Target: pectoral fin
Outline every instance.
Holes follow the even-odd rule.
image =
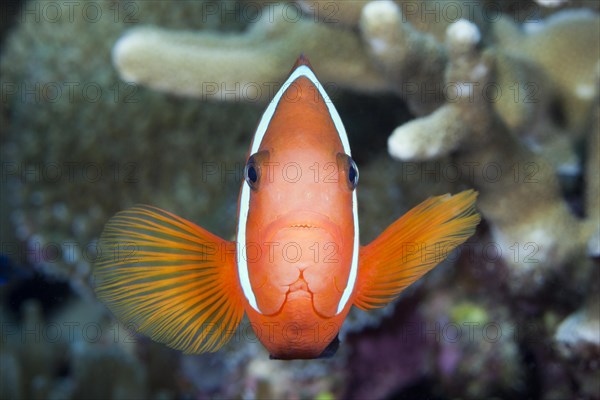
[[[235,267],[235,244],[224,240],[193,224],[168,212],[149,206],[138,206],[117,214],[108,222],[100,239],[100,254],[94,270],[97,295],[122,322],[157,341],[188,353],[212,352],[217,350],[230,339],[243,316],[243,305]]]
[[[469,189],[453,196],[446,195],[429,198],[411,210],[392,224],[369,245],[360,248],[359,268],[354,305],[365,310],[382,307],[395,299],[402,290],[417,280],[443,260],[453,249],[467,240],[474,232],[480,218],[474,207],[477,193]]]

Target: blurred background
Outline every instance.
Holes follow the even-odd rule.
[[[1,145],[0,252],[0,398],[7,399],[189,399],[219,398],[334,399],[595,399],[600,398],[599,159],[600,3],[595,0],[303,1],[10,1],[0,4],[0,141]],[[262,113],[299,54],[304,52],[341,115],[361,174],[358,190],[361,243],[367,244],[402,214],[430,196],[473,188],[480,192],[478,207],[483,217],[475,235],[388,307],[368,313],[353,308],[340,333],[341,346],[334,358],[308,361],[272,361],[244,321],[233,339],[217,353],[187,356],[128,330],[94,297],[92,271],[102,227],[114,213],[139,203],[155,205],[190,220],[227,239],[235,238],[237,198],[247,151]]]

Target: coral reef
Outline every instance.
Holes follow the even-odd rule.
[[[0,287],[0,398],[403,398],[598,398],[598,263],[588,258],[600,255],[599,158],[600,119],[598,45],[598,1],[484,1],[470,11],[467,2],[407,1],[303,2],[83,2],[80,7],[100,7],[103,15],[95,20],[76,7],[72,19],[65,5],[59,18],[50,12],[62,2],[28,1],[6,34],[0,56],[2,191],[0,198],[1,253],[23,272]],[[403,295],[398,302],[374,314],[353,310],[341,331],[342,346],[334,359],[309,362],[270,361],[244,321],[232,341],[220,353],[187,357],[134,334],[94,301],[89,274],[98,236],[109,216],[136,203],[151,203],[203,224],[217,234],[230,238],[235,229],[236,203],[245,151],[264,105],[301,51],[309,57],[347,126],[362,180],[358,192],[362,243],[368,243],[392,221],[428,196],[474,187],[481,192],[479,207],[485,219],[476,237]]]
[[[504,172],[503,181],[508,183],[509,171],[514,168],[516,202],[527,192],[519,180],[535,175],[543,181],[539,196],[547,200],[549,213],[536,206],[537,215],[555,215],[543,222],[526,210],[520,226],[511,226],[491,215],[495,211],[487,207],[505,256],[510,254],[509,245],[534,241],[540,244],[541,263],[552,256],[559,258],[557,264],[579,250],[579,243],[589,237],[589,225],[580,228],[560,198],[560,189],[553,178],[552,166],[560,175],[575,176],[580,172],[580,160],[568,135],[582,136],[595,90],[600,67],[597,51],[586,51],[586,38],[599,36],[599,17],[589,10],[564,11],[535,24],[527,35],[506,16],[494,21],[486,38],[495,48],[492,77],[467,76],[472,87],[456,87],[454,77],[445,76],[449,49],[440,38],[440,32],[450,24],[449,17],[434,25],[416,16],[429,16],[389,1],[376,2],[328,3],[337,13],[335,23],[328,24],[324,16],[326,6],[308,2],[299,3],[322,23],[316,24],[308,19],[292,20],[285,17],[285,7],[280,5],[273,8],[274,19],[266,18],[267,13],[245,34],[217,38],[206,33],[166,32],[158,28],[129,32],[115,45],[114,62],[123,77],[171,92],[207,98],[206,88],[194,87],[185,75],[168,73],[170,66],[157,62],[152,44],[157,42],[178,49],[175,64],[204,77],[198,82],[218,82],[213,75],[215,70],[225,77],[222,87],[235,86],[236,95],[242,97],[244,90],[233,82],[269,82],[281,80],[281,60],[291,56],[279,47],[298,52],[299,48],[328,62],[318,67],[326,80],[358,90],[382,90],[381,79],[388,83],[386,88],[401,94],[415,115],[428,115],[428,119],[411,121],[396,130],[390,139],[390,154],[402,160],[425,160],[449,154],[473,136],[456,117],[460,94],[469,94],[468,101],[478,91],[490,105],[484,113],[500,117],[496,126],[505,126],[535,153],[540,153],[542,157],[526,152],[508,162],[492,165]],[[473,41],[478,46],[483,37],[476,26],[462,23],[455,25],[448,34],[457,36],[453,46],[461,46],[459,40]],[[572,227],[575,240],[551,251],[558,238],[548,234],[549,228],[560,222]],[[237,69],[233,56],[255,60],[262,51],[280,59],[252,62],[260,67],[249,71]],[[343,26],[359,27],[366,54],[353,31],[329,27],[338,23]],[[352,59],[353,68],[339,68],[338,57]],[[251,44],[257,55],[250,55],[235,46]],[[482,22],[484,11],[477,7],[470,17]],[[336,43],[335,55],[324,56],[331,41]],[[495,205],[496,214],[507,215],[503,210],[518,208],[504,201],[509,206],[501,210]],[[266,92],[253,90],[248,99],[258,98]],[[292,34],[302,29],[310,30],[313,36]],[[427,1],[416,3],[417,9],[428,9]],[[281,31],[291,36],[271,35],[267,32]],[[229,66],[223,74],[223,59],[230,60]],[[452,96],[450,107],[442,106],[448,96]],[[217,98],[225,99],[219,88],[215,87]],[[307,38],[300,45],[292,36]],[[375,73],[369,65],[367,54],[376,67]],[[456,15],[465,15],[467,10],[459,8]],[[556,62],[565,57],[577,62]],[[164,82],[174,76],[181,81]],[[383,75],[373,81],[377,70]],[[273,51],[261,50],[273,46]],[[267,66],[271,72],[261,72]],[[501,155],[500,147],[493,150]]]
[[[224,108],[167,98],[119,81],[110,64],[110,47],[128,25],[124,20],[129,9],[120,9],[120,20],[115,23],[113,10],[106,5],[102,18],[92,23],[76,12],[72,21],[66,11],[60,20],[35,19],[35,12],[14,31],[3,51],[1,65],[4,95],[2,103],[3,133],[2,137],[3,187],[15,235],[2,250],[59,278],[67,279],[89,298],[89,263],[95,259],[96,240],[107,218],[118,210],[140,202],[158,204],[173,210],[180,210],[192,218],[205,213],[209,224],[222,234],[232,231],[235,223],[227,214],[236,207],[235,199],[241,174],[240,160],[244,155],[249,125],[255,124],[257,110],[250,106],[228,105]],[[138,4],[135,16],[152,23],[162,14],[164,23],[184,29],[187,25],[179,20],[182,12],[192,20],[201,21],[208,19],[192,3],[180,9],[172,9],[161,2]],[[224,131],[228,132],[218,144],[206,140],[207,136]],[[44,2],[31,2],[23,6],[43,13]],[[86,60],[82,67],[75,67],[75,60]],[[149,109],[161,110],[161,113],[148,113]],[[227,116],[229,112],[236,115],[233,121]],[[78,193],[67,198],[64,193]]]
[[[381,69],[388,82],[399,92],[404,95],[412,112],[418,115],[430,111],[438,106],[441,99],[439,95],[439,88],[433,88],[432,100],[423,98],[421,88],[417,85],[429,82],[437,82],[442,79],[446,58],[446,53],[444,48],[432,34],[418,31],[412,24],[406,23],[401,16],[400,9],[396,4],[390,1],[372,2],[364,7],[360,21],[361,32],[366,43],[371,57]]]
[[[353,353],[350,358],[350,382],[368,382],[368,384],[354,385],[350,383],[347,394],[349,398],[412,398],[418,396],[429,398],[451,398],[458,396],[469,398],[511,397],[519,393],[523,394],[522,385],[523,368],[519,359],[517,324],[510,317],[510,312],[507,308],[486,302],[484,297],[469,293],[468,300],[460,297],[438,284],[433,284],[427,290],[428,294],[401,303],[392,316],[383,322],[383,329],[367,329],[358,337],[353,337],[349,340],[356,340]],[[432,370],[440,380],[435,386],[428,382]],[[415,386],[419,388],[417,394],[413,392]]]
[[[139,359],[132,352],[132,342],[118,339],[120,334],[122,339],[127,337],[127,332],[116,327],[110,320],[103,317],[105,313],[102,307],[94,303],[74,303],[51,317],[44,316],[39,301],[30,299],[23,303],[20,315],[21,322],[5,319],[8,310],[2,309],[3,339],[4,344],[1,357],[8,362],[2,367],[2,398],[145,398],[148,393],[144,390],[147,386],[145,370]],[[65,374],[67,368],[73,372]]]
[[[570,365],[573,372],[573,378],[581,388],[581,392],[592,398],[600,393],[600,385],[597,380],[600,369],[597,361],[600,356],[600,297],[597,284],[600,277],[596,274],[596,283],[594,292],[590,294],[587,304],[577,311],[570,315],[559,325],[554,338],[563,359]]]
[[[443,163],[459,166],[460,176],[480,191],[479,207],[490,228],[490,233],[508,268],[503,280],[513,296],[542,299],[557,282],[573,296],[587,299],[587,305],[567,318],[560,326],[546,326],[547,335],[555,332],[556,341],[566,348],[573,365],[556,367],[559,377],[551,384],[543,382],[549,396],[568,396],[564,376],[574,374],[583,396],[597,397],[599,388],[592,381],[598,367],[588,361],[598,353],[600,328],[597,319],[598,297],[592,283],[598,269],[588,257],[597,256],[598,218],[598,94],[600,52],[597,41],[593,46],[582,38],[600,37],[600,17],[587,10],[558,12],[525,35],[505,17],[492,27],[492,46],[485,47],[478,29],[472,22],[458,21],[449,27],[445,46],[448,56],[444,82],[448,90],[445,94],[446,102],[430,114],[410,121],[397,128],[389,139],[388,148],[393,157],[405,161],[441,159]],[[493,87],[506,94],[506,82],[512,81],[524,88],[530,83],[540,90],[540,100],[529,106],[516,101],[503,103],[501,98],[491,98],[485,88]],[[579,211],[567,202],[563,194],[572,190],[564,176],[581,176],[583,161],[587,164],[585,170],[585,211]],[[559,365],[561,356],[533,345],[539,359],[546,358]],[[586,156],[576,150],[585,141],[590,148]],[[551,302],[560,301],[556,296],[550,295]],[[383,7],[380,2],[371,7]]]
[[[585,38],[599,36],[599,16],[588,10],[566,11],[553,15],[526,34],[505,15],[492,25],[485,40],[492,43],[495,50],[492,76],[483,81],[477,76],[469,76],[472,87],[456,87],[453,77],[444,76],[448,67],[448,47],[440,38],[439,30],[449,26],[449,18],[443,18],[435,26],[435,34],[426,21],[391,1],[380,2],[330,3],[338,12],[335,24],[323,19],[324,5],[301,1],[302,8],[311,11],[320,24],[308,19],[292,20],[285,17],[286,6],[278,5],[271,10],[274,18],[266,18],[266,11],[247,33],[218,37],[203,33],[165,31],[155,27],[129,32],[114,47],[114,63],[124,78],[170,92],[207,98],[206,82],[218,82],[210,89],[217,99],[228,99],[221,88],[234,87],[231,98],[262,99],[268,94],[256,86],[256,82],[281,82],[281,62],[300,49],[328,62],[318,68],[326,81],[360,90],[393,90],[401,95],[415,115],[428,115],[429,120],[415,120],[397,129],[390,139],[390,154],[402,160],[425,160],[449,154],[472,136],[453,113],[462,113],[455,107],[442,107],[448,96],[454,96],[449,103],[460,102],[460,94],[469,94],[468,101],[477,90],[490,105],[485,114],[499,116],[497,127],[503,125],[535,154],[526,153],[500,164],[478,164],[500,168],[505,184],[512,168],[517,202],[526,191],[518,181],[536,175],[543,180],[540,196],[547,198],[549,214],[555,216],[544,221],[528,213],[519,226],[509,226],[492,215],[492,210],[487,207],[505,256],[510,254],[509,246],[516,242],[525,246],[532,241],[540,244],[541,263],[551,256],[559,257],[557,264],[579,250],[579,243],[589,237],[589,225],[579,229],[560,197],[560,190],[550,168],[571,179],[579,174],[581,162],[575,151],[576,143],[569,136],[581,137],[588,120],[591,101],[594,97],[599,65],[597,51],[586,51]],[[182,74],[168,73],[172,66],[157,61],[154,43],[175,49],[174,64],[203,77],[196,86],[189,83],[194,80]],[[559,238],[546,234],[558,221],[572,227],[575,240],[550,252]],[[454,25],[455,47],[462,35],[473,35],[474,45],[479,45],[482,35],[477,27],[463,23]],[[343,26],[359,26],[366,54],[353,31],[331,28],[338,23]],[[242,57],[259,66],[250,72],[236,67],[241,64],[234,57]],[[482,21],[483,11],[477,7],[472,19]],[[565,54],[568,59],[577,58],[577,62],[557,63]],[[336,42],[335,54],[328,54],[330,42]],[[239,47],[253,44],[251,55]],[[248,91],[239,82],[254,82]],[[353,68],[339,68],[351,59]],[[424,1],[416,5],[425,9],[429,6]],[[466,9],[457,9],[458,15],[466,15]],[[219,72],[223,81],[214,78],[215,71]],[[538,215],[548,214],[537,206]],[[225,60],[233,67],[223,68]],[[302,34],[301,30],[311,31],[311,35]],[[301,43],[296,41],[297,36],[305,38]],[[278,60],[264,57],[265,52]],[[498,214],[506,214],[495,205]],[[267,32],[286,32],[278,35]]]
[[[259,19],[244,33],[234,33],[226,35],[207,32],[172,31],[152,26],[143,27],[128,31],[115,45],[113,51],[113,63],[124,80],[141,84],[170,93],[193,96],[204,100],[259,101],[265,102],[274,96],[278,84],[285,79],[291,61],[303,52],[310,55],[311,59],[326,61],[318,64],[320,76],[323,82],[333,82],[342,86],[357,86],[365,90],[383,89],[385,83],[374,69],[365,53],[359,38],[325,24],[316,24],[306,19],[289,17],[289,6],[284,3],[275,3],[261,10]]]
[[[590,119],[588,128],[590,133],[588,142],[586,144],[588,149],[587,154],[587,163],[585,172],[586,182],[585,200],[586,212],[587,217],[596,228],[588,243],[588,254],[596,258],[600,257],[600,208],[599,204],[600,194],[600,94],[596,100],[592,116]],[[600,84],[600,76],[597,83]]]
[[[559,269],[586,253],[582,250],[589,240],[596,220],[580,221],[570,210],[562,195],[562,191],[553,166],[543,155],[534,153],[517,134],[517,128],[510,127],[486,96],[485,88],[495,83],[504,57],[492,49],[483,51],[477,49],[480,38],[477,28],[470,22],[458,21],[448,29],[447,45],[449,61],[445,79],[449,89],[448,96],[452,99],[429,115],[409,122],[396,129],[388,141],[389,153],[400,160],[424,160],[453,155],[453,161],[462,168],[462,175],[481,192],[479,207],[491,227],[495,240],[499,245],[506,262],[514,266],[515,289],[531,293],[536,287],[545,286],[544,277],[549,278],[548,271]],[[532,257],[514,257],[512,246],[524,246],[524,250],[530,245]],[[587,278],[586,272],[570,279],[575,286]],[[556,231],[555,226],[561,226],[561,231]]]

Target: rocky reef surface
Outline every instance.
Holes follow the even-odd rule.
[[[1,197],[0,398],[416,398],[600,398],[600,286],[600,160],[600,19],[597,1],[375,1],[220,2],[108,1],[25,1],[5,8],[0,57],[2,190]],[[113,213],[138,203],[154,204],[198,223],[222,237],[233,238],[238,190],[247,148],[264,107],[301,52],[308,56],[344,120],[360,171],[359,204],[362,243],[367,243],[398,217],[429,196],[475,187],[480,193],[479,208],[484,219],[475,236],[391,305],[372,314],[353,309],[341,332],[342,345],[334,359],[312,361],[271,361],[245,321],[231,342],[218,353],[188,357],[136,335],[120,324],[94,297],[90,275],[102,226]]]

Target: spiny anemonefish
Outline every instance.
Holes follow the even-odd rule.
[[[246,164],[239,202],[237,240],[232,243],[214,235],[194,224],[158,208],[139,206],[117,214],[107,224],[100,240],[101,255],[94,271],[97,294],[120,319],[135,326],[140,333],[187,353],[216,351],[232,337],[245,312],[258,338],[275,359],[315,358],[335,352],[338,331],[352,305],[366,310],[383,306],[396,298],[401,291],[440,262],[447,253],[471,236],[480,218],[474,208],[476,193],[471,191],[429,198],[392,224],[369,245],[360,246],[356,191],[358,170],[351,156],[348,138],[338,113],[305,58],[300,56],[286,81],[267,108],[257,128]]]

